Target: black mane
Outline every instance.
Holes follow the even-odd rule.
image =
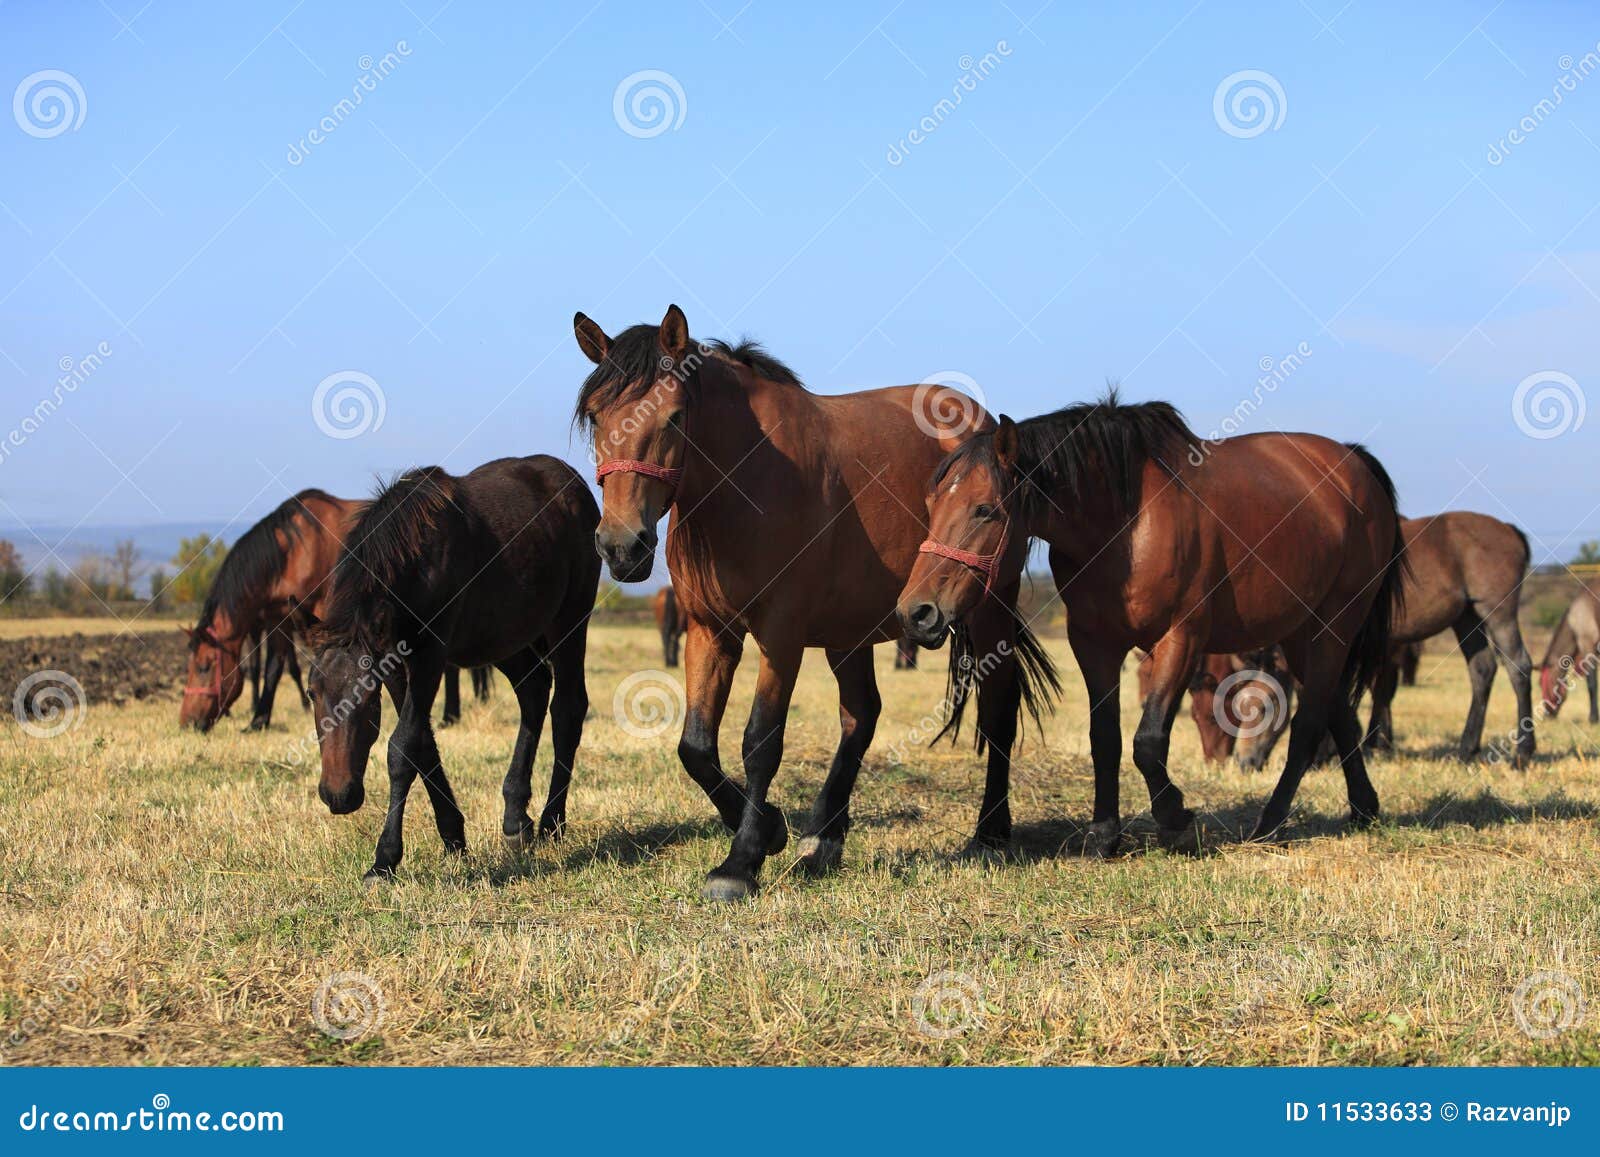
[[[1100,401],[1073,405],[1016,423],[1018,442],[1017,469],[1020,495],[1026,508],[1047,491],[1065,506],[1109,499],[1120,513],[1130,512],[1138,501],[1142,468],[1150,460],[1168,463],[1196,440],[1179,411],[1168,402],[1121,403],[1116,388],[1111,388]],[[950,453],[938,467],[930,485],[935,490],[953,470],[978,464],[996,469],[993,431],[975,436]]]
[[[714,339],[698,345],[699,361],[693,353],[684,359],[687,374],[663,358],[659,344],[659,326],[641,324],[629,328],[611,340],[606,357],[587,377],[581,387],[575,410],[574,423],[583,428],[590,427],[592,410],[643,397],[659,378],[677,371],[688,383],[698,375],[703,359],[712,358],[742,364],[764,379],[787,384],[802,385],[800,378],[784,363],[767,352],[760,343],[747,337],[734,344]]]
[[[330,593],[319,636],[337,643],[360,643],[374,650],[388,646],[394,605],[413,587],[425,548],[445,520],[459,516],[457,479],[439,466],[411,469],[382,485],[349,530],[330,582]]]
[[[225,557],[200,612],[196,636],[191,642],[191,651],[199,643],[198,632],[210,628],[219,612],[224,613],[236,626],[255,607],[282,573],[287,559],[287,551],[277,538],[280,530],[293,539],[300,536],[297,517],[316,518],[304,504],[310,499],[337,501],[321,489],[311,488],[302,491],[285,501],[241,535]]]

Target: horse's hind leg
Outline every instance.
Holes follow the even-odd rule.
[[[678,753],[687,774],[704,790],[728,830],[737,830],[741,821],[744,801],[744,789],[725,775],[719,760],[718,737],[731,686],[742,654],[743,636],[691,619],[688,630],[685,654],[686,713]]]
[[[1592,724],[1600,723],[1600,670],[1591,665],[1586,676],[1590,704],[1588,722]]]
[[[1515,761],[1519,767],[1525,765],[1535,753],[1532,687],[1532,663],[1524,644],[1516,616],[1517,595],[1513,592],[1506,600],[1491,611],[1487,621],[1487,634],[1500,661],[1504,665],[1516,699],[1518,718]]]
[[[1488,702],[1496,668],[1495,656],[1488,640],[1484,621],[1470,608],[1452,626],[1468,668],[1472,697],[1464,729],[1458,747],[1458,755],[1463,761],[1473,758],[1480,749]]]
[[[815,841],[800,862],[803,869],[814,875],[833,871],[841,861],[845,837],[850,827],[849,802],[865,753],[871,742],[881,710],[881,699],[876,682],[871,646],[846,652],[828,649],[826,656],[838,684],[841,737],[826,780],[812,808],[809,834]]]
[[[444,728],[452,726],[461,719],[460,668],[452,664],[446,667],[444,678],[444,703],[440,726]]]
[[[563,833],[566,822],[566,805],[576,753],[581,741],[584,721],[589,705],[585,681],[586,623],[575,629],[567,629],[562,640],[551,653],[550,660],[554,678],[554,694],[551,709],[553,764],[546,804],[541,815],[539,830],[541,836],[558,840]]]
[[[256,673],[260,678],[260,684],[255,697],[255,709],[247,731],[265,730],[270,724],[277,687],[282,676],[285,663],[283,649],[275,632],[270,628],[263,632],[257,651],[265,653],[264,671],[257,667]]]
[[[1372,689],[1372,703],[1369,726],[1363,744],[1367,752],[1391,751],[1393,747],[1392,703],[1397,691],[1400,673],[1399,665],[1387,658],[1381,667]]]
[[[1184,805],[1182,792],[1170,780],[1167,764],[1171,730],[1184,692],[1202,655],[1197,640],[1189,635],[1170,633],[1160,640],[1152,651],[1154,662],[1151,691],[1144,701],[1141,720],[1133,740],[1133,759],[1145,779],[1150,796],[1152,813],[1158,825],[1161,842],[1168,847],[1191,845],[1197,841],[1194,813]]]
[[[1329,732],[1337,750],[1346,782],[1348,800],[1351,808],[1349,822],[1354,826],[1365,826],[1375,821],[1379,814],[1379,801],[1365,766],[1362,748],[1359,717],[1353,704],[1336,695],[1330,711]]]
[[[531,770],[547,712],[552,684],[552,674],[549,666],[532,648],[526,648],[500,663],[499,667],[510,682],[517,698],[520,714],[519,728],[502,790],[504,805],[502,833],[508,845],[519,848],[532,843],[535,827],[527,812],[531,799]]]

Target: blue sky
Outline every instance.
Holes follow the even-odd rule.
[[[1262,364],[1295,363],[1239,428],[1310,430],[1367,441],[1392,469],[1409,514],[1468,507],[1515,520],[1560,559],[1600,532],[1595,450],[1600,414],[1575,422],[1600,380],[1600,71],[1600,12],[1585,3],[1348,3],[1116,5],[813,3],[494,5],[422,0],[330,5],[10,1],[0,7],[0,97],[46,69],[70,75],[68,127],[20,96],[0,132],[0,443],[57,389],[58,367],[110,351],[44,420],[0,452],[0,526],[212,522],[240,528],[301,486],[365,494],[375,473],[435,462],[460,471],[499,455],[549,451],[582,462],[568,422],[585,363],[570,337],[577,308],[613,331],[682,305],[697,336],[757,336],[822,393],[965,374],[995,410],[1023,416],[1096,394],[1113,377],[1135,398],[1171,398],[1204,433],[1258,394]],[[318,384],[345,370],[366,375],[384,398],[383,424],[351,438],[328,437],[312,415]],[[671,124],[629,123],[625,77],[666,72]],[[1517,387],[1532,376],[1570,407],[1516,420]],[[1254,84],[1272,106],[1263,120],[1230,113],[1229,92]]]

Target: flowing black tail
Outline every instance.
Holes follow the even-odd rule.
[[[1024,710],[1042,730],[1044,716],[1053,713],[1062,693],[1059,677],[1054,664],[1026,623],[1011,609],[1016,629],[1012,652],[1016,660],[1016,676],[1019,693],[1019,716]],[[958,740],[964,711],[973,691],[998,664],[1004,655],[975,656],[972,640],[964,625],[959,623],[952,627],[946,701],[947,711],[945,724],[929,746],[948,735],[953,744]],[[987,749],[987,737],[981,725],[975,733],[975,748],[980,755]]]
[[[1380,485],[1395,519],[1395,530],[1391,553],[1380,578],[1378,594],[1352,645],[1341,679],[1341,690],[1353,703],[1371,686],[1388,661],[1394,622],[1403,609],[1403,584],[1409,569],[1403,537],[1400,530],[1397,496],[1393,481],[1379,460],[1359,443],[1347,443],[1348,447],[1371,471]]]

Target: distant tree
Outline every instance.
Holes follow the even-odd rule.
[[[0,540],[0,603],[17,603],[26,599],[29,593],[30,581],[21,557],[14,544],[6,540]]]
[[[116,596],[116,584],[111,565],[104,557],[92,552],[82,556],[72,570],[73,600],[75,610],[93,613]]]
[[[182,540],[172,562],[180,570],[171,587],[171,595],[178,603],[195,604],[202,602],[210,590],[227,549],[221,541],[205,533]]]
[[[150,605],[153,610],[163,610],[169,608],[171,601],[171,592],[168,588],[172,578],[164,568],[158,567],[149,576]]]
[[[1600,539],[1581,544],[1577,555],[1572,561],[1572,565],[1589,565],[1600,564]]]
[[[111,560],[111,567],[117,588],[114,593],[117,598],[130,599],[135,598],[133,582],[140,558],[140,552],[134,540],[129,539],[118,540],[115,545]]]
[[[71,601],[71,585],[66,577],[56,566],[52,565],[43,574],[40,585],[42,595],[46,603],[53,609],[66,611]]]

